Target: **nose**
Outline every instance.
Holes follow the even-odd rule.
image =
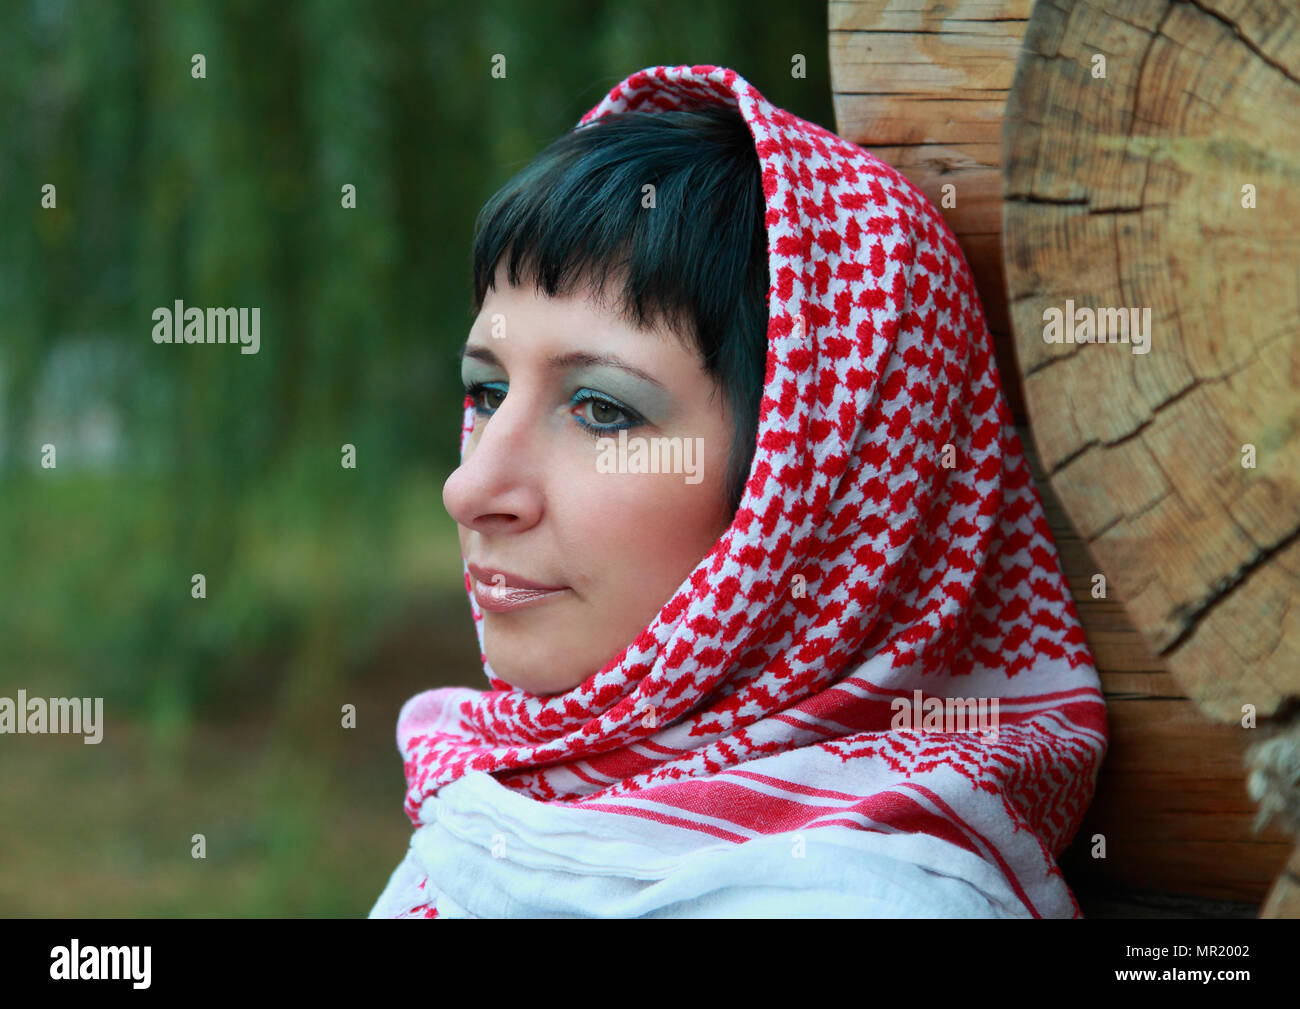
[[[478,430],[470,436],[460,465],[446,480],[443,490],[444,507],[459,526],[484,534],[522,532],[537,524],[543,513],[541,481],[544,458],[538,438],[538,423],[529,419],[530,406],[522,395],[512,389],[491,416],[476,418]]]

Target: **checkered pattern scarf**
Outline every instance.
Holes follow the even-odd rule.
[[[569,692],[547,698],[513,688],[484,665],[491,691],[428,690],[405,705],[397,733],[408,785],[405,810],[417,828],[439,789],[475,770],[538,802],[653,822],[712,845],[831,825],[890,834],[932,835],[995,866],[1029,918],[1082,916],[1055,862],[1080,826],[1107,746],[1107,723],[1097,673],[1003,394],[983,313],[963,254],[941,215],[911,182],[861,148],[772,104],[733,70],[711,66],[656,66],[623,79],[580,122],[621,110],[661,110],[704,101],[735,105],[751,129],[761,166],[770,261],[768,371],[751,473],[734,522],[647,628],[602,670]],[[998,703],[996,733],[953,726],[954,698]],[[438,880],[421,879],[405,916],[437,916]],[[466,591],[482,649],[482,618],[465,572]],[[467,400],[461,453],[475,421]]]

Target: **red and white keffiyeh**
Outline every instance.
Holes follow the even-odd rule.
[[[984,866],[1004,884],[1017,916],[1081,917],[1055,861],[1080,827],[1108,741],[1098,676],[1001,388],[984,317],[964,256],[941,215],[913,184],[865,150],[773,105],[733,70],[711,66],[657,66],[629,76],[580,120],[628,109],[657,110],[708,101],[737,106],[753,133],[762,170],[770,260],[769,345],[765,393],[750,478],[734,522],[647,629],[606,668],[566,694],[546,698],[512,688],[483,663],[492,690],[442,689],[416,695],[403,709],[397,733],[407,781],[405,810],[418,829],[436,819],[439,791],[473,772],[485,772],[541,815],[643,828],[674,850],[731,848],[772,834],[798,834],[812,844],[829,827],[871,834],[932,873],[961,874],[941,863]],[[923,727],[892,729],[900,704],[920,698],[998,698],[997,735]],[[437,916],[440,893],[472,916],[464,888],[408,855],[398,916]],[[466,572],[466,589],[482,649],[482,619]],[[474,421],[467,401],[461,453]]]

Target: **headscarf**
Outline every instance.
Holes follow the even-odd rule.
[[[1001,388],[989,333],[967,263],[944,218],[911,182],[863,149],[770,103],[733,69],[685,65],[651,67],[625,78],[579,121],[625,110],[662,110],[715,101],[738,108],[753,136],[762,172],[770,266],[767,374],[752,468],[734,521],[644,631],[600,671],[566,693],[546,697],[510,687],[482,659],[491,691],[445,688],[417,694],[402,709],[397,733],[416,838],[372,916],[464,916],[737,913],[777,906],[757,899],[758,871],[787,876],[787,889],[824,887],[842,914],[912,914],[919,908],[974,915],[973,904],[903,893],[916,879],[976,889],[990,916],[1082,917],[1056,862],[1080,825],[1108,744],[1099,679]],[[857,903],[819,876],[842,864],[883,866],[872,887],[902,882],[903,890]],[[934,715],[952,697],[996,702],[997,732],[961,731]],[[482,652],[482,619],[466,569],[465,586]],[[754,859],[728,884],[727,852]],[[731,888],[729,901],[709,903],[710,876]],[[461,453],[475,422],[466,399]],[[416,843],[436,827],[440,845]]]

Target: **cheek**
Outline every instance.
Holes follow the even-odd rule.
[[[722,463],[706,456],[701,479],[696,483],[687,483],[688,473],[599,473],[589,469],[574,473],[551,499],[551,519],[563,527],[574,578],[582,581],[578,592],[593,605],[637,610],[658,609],[705,555],[726,528]]]

